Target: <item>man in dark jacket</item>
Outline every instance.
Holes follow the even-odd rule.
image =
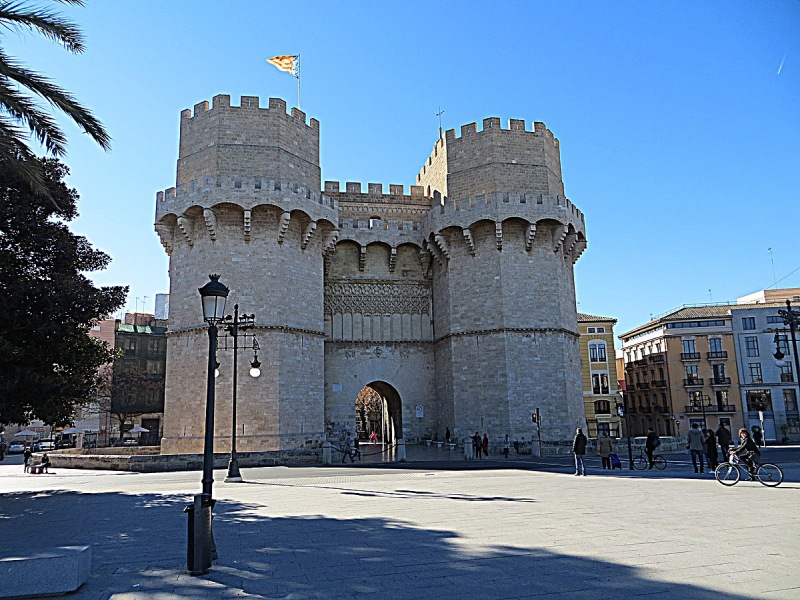
[[[580,428],[577,428],[575,437],[574,437],[572,449],[575,456],[576,477],[581,475],[586,476],[584,461],[584,456],[586,451],[587,439]]]
[[[726,428],[724,423],[721,423],[716,431],[717,441],[722,451],[723,460],[727,460],[730,447],[732,443],[732,433]]]

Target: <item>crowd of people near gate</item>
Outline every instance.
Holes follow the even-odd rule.
[[[760,458],[760,448],[763,444],[763,433],[760,427],[753,425],[752,434],[745,428],[738,429],[738,444],[734,444],[732,433],[722,422],[716,430],[708,428],[700,428],[699,424],[694,423],[687,435],[686,451],[690,454],[695,475],[708,471],[713,472],[720,463],[720,452],[724,463],[729,460],[730,455],[735,454],[746,464],[751,472]],[[601,459],[602,469],[622,468],[619,458],[614,451],[613,441],[608,435],[600,434],[597,439],[596,450]],[[575,476],[586,476],[585,459],[588,443],[588,438],[579,427],[573,440],[572,449],[575,461]],[[647,469],[653,469],[656,450],[661,444],[660,436],[650,427],[646,438],[644,449],[648,462]]]

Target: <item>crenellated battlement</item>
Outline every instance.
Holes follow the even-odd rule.
[[[319,121],[313,118],[306,124],[306,113],[299,109],[294,107],[287,114],[287,103],[281,98],[268,98],[268,107],[260,108],[260,98],[256,96],[241,96],[239,106],[231,105],[231,95],[220,94],[213,97],[211,107],[208,101],[203,101],[195,104],[193,110],[185,109],[181,112],[181,120],[192,119],[206,116],[215,111],[249,111],[258,110],[263,113],[270,110],[273,114],[277,113],[295,120],[314,130],[319,130]]]
[[[460,136],[456,136],[456,129],[445,130],[444,140],[437,140],[436,145],[454,141],[475,135],[479,135],[488,132],[494,133],[501,132],[506,132],[527,133],[535,137],[543,137],[552,140],[556,140],[555,136],[546,126],[543,122],[533,122],[530,130],[526,128],[526,121],[519,119],[509,119],[507,128],[502,128],[501,119],[497,117],[489,117],[482,120],[482,128],[479,132],[476,122],[469,123],[461,126],[460,131]]]
[[[537,208],[554,207],[584,223],[584,214],[568,199],[562,195],[552,195],[532,193],[488,192],[472,197],[457,199],[449,199],[438,206],[438,210],[434,206],[433,214],[448,215],[454,215],[464,212],[482,211],[487,207],[499,208],[504,206],[513,213],[514,207],[521,208]]]
[[[417,186],[413,185],[409,187],[409,193],[405,194],[403,185],[397,184],[390,184],[388,194],[384,192],[383,184],[379,183],[368,183],[366,192],[363,191],[363,184],[359,182],[345,182],[343,191],[340,182],[336,181],[324,181],[324,193],[337,194],[344,196],[359,196],[358,201],[363,201],[388,200],[393,199],[403,201],[403,199],[412,199],[416,200],[425,198],[424,190],[422,186]]]
[[[329,197],[315,190],[309,189],[297,183],[283,179],[272,179],[255,177],[224,176],[205,176],[200,179],[193,179],[186,183],[157,192],[156,197],[158,203],[216,189],[229,190],[240,190],[244,192],[260,192],[268,194],[279,191],[281,195],[291,194],[335,209],[335,202]]]

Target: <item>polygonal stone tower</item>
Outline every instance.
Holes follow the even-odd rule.
[[[558,141],[541,122],[526,132],[524,121],[512,120],[506,130],[496,118],[485,119],[480,133],[474,123],[441,136],[408,194],[402,185],[371,184],[327,182],[321,193],[318,122],[295,108],[288,115],[284,101],[270,98],[268,108],[260,108],[258,97],[242,97],[240,106],[231,106],[229,96],[221,95],[183,112],[176,186],[157,195],[156,228],[170,257],[170,301],[163,453],[202,451],[208,342],[198,290],[213,272],[230,288],[229,313],[237,302],[242,312],[255,313],[262,366],[258,380],[247,376],[249,354],[241,352],[238,377],[237,441],[243,451],[290,449],[321,441],[327,433],[377,431],[385,441],[443,438],[447,427],[459,441],[479,430],[498,445],[506,433],[513,439],[534,437],[530,414],[539,408],[543,441],[571,440],[575,427],[584,425],[573,264],[587,245],[583,215],[564,195]],[[232,362],[221,331],[215,438],[215,451],[228,451],[231,428]],[[356,413],[356,397],[367,387],[383,399],[370,415]]]
[[[423,231],[426,246],[433,254],[434,337],[436,365],[436,391],[446,423],[471,424],[480,431],[507,432],[513,436],[532,435],[531,414],[538,407],[542,420],[542,437],[546,440],[570,440],[576,426],[586,425],[583,408],[573,265],[586,246],[583,214],[564,196],[558,141],[542,123],[535,123],[532,131],[526,131],[524,121],[511,120],[508,129],[502,129],[499,118],[487,118],[480,133],[474,123],[462,127],[460,138],[451,129],[438,142],[416,180],[434,200]]]
[[[255,334],[261,347],[262,377],[248,377],[249,353],[240,350],[238,381],[238,447],[242,450],[267,450],[301,446],[307,438],[323,431],[324,415],[323,399],[324,345],[323,310],[323,249],[334,242],[337,220],[335,208],[320,193],[319,124],[296,108],[288,115],[284,100],[270,99],[268,108],[260,108],[258,97],[241,97],[241,106],[231,106],[229,95],[214,96],[212,108],[205,101],[181,113],[180,142],[176,187],[157,194],[156,229],[170,257],[170,304],[163,453],[198,452],[202,448],[208,342],[197,290],[213,272],[229,287],[228,312],[237,302],[243,312],[256,314]],[[227,451],[231,429],[232,359],[223,348],[218,353],[221,373],[216,385],[217,398],[215,451]],[[220,332],[221,346],[227,334]]]

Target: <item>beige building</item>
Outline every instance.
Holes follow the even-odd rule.
[[[714,429],[724,422],[733,430],[743,426],[742,406],[738,391],[739,383],[736,365],[736,356],[730,316],[731,305],[717,306],[687,306],[671,312],[619,336],[623,343],[627,405],[633,435],[644,435],[651,426],[660,435],[685,435],[693,423]]]
[[[621,437],[620,417],[617,411],[617,404],[621,399],[617,392],[618,386],[613,330],[617,319],[578,313],[578,327],[580,334],[580,347],[582,371],[584,407],[589,437],[595,437],[602,433],[614,437]]]

